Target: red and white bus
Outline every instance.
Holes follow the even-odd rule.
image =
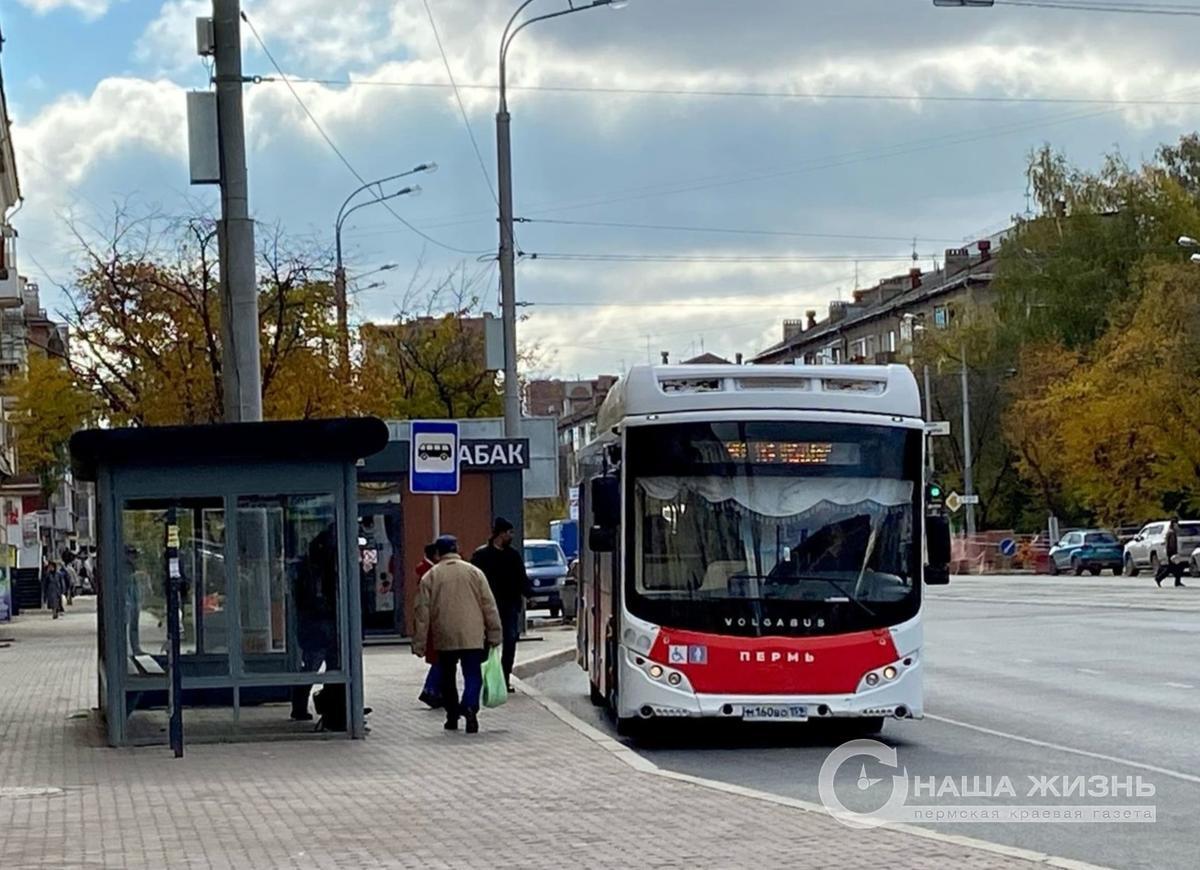
[[[842,720],[860,732],[878,730],[886,717],[922,718],[922,584],[948,582],[949,532],[945,517],[925,505],[924,457],[925,433],[916,381],[904,366],[729,366],[636,367],[611,390],[597,417],[598,438],[580,453],[580,561],[579,662],[589,675],[593,702],[609,707],[623,733],[650,719],[705,717],[762,721]]]

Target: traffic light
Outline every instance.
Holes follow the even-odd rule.
[[[929,483],[926,487],[926,500],[927,506],[942,506],[945,496],[945,492],[942,486],[937,483]]]

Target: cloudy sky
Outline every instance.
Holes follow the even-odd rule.
[[[527,315],[520,339],[541,344],[548,375],[615,371],[667,349],[674,359],[701,351],[750,354],[777,340],[782,322],[865,284],[909,267],[914,247],[925,268],[949,246],[999,230],[1026,207],[1023,161],[1030,148],[1049,141],[1086,166],[1116,146],[1135,160],[1200,123],[1200,74],[1195,61],[1200,16],[1103,13],[1003,5],[992,9],[935,9],[928,0],[633,0],[623,10],[596,9],[529,28],[510,55],[516,200],[519,248],[518,291]],[[345,234],[352,275],[395,263],[385,286],[356,294],[358,319],[390,319],[417,262],[430,275],[464,266],[495,305],[494,121],[497,41],[516,0],[427,0],[463,105],[459,108],[424,0],[244,0],[244,9],[305,104],[359,175],[374,179],[432,160],[441,170],[420,180],[424,195],[397,201],[396,210],[428,237],[422,238],[379,207],[358,211]],[[26,206],[18,217],[23,270],[46,286],[68,281],[77,259],[67,221],[102,221],[118,202],[177,213],[214,203],[214,189],[188,187],[184,122],[185,91],[208,87],[208,70],[194,52],[194,19],[210,8],[207,0],[2,0],[3,62]],[[252,209],[259,220],[300,236],[330,237],[336,207],[358,181],[320,135],[286,85],[276,80],[247,88]],[[250,33],[245,33],[246,73],[280,78]],[[540,11],[564,9],[568,0],[535,0]],[[464,111],[482,154],[482,168],[470,141]]]

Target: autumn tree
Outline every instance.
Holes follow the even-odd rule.
[[[392,324],[364,324],[361,330],[361,354],[359,382],[364,410],[379,416],[404,418],[468,418],[501,416],[502,401],[496,372],[486,366],[485,330],[478,282],[470,278],[464,265],[437,279],[425,278],[418,268],[401,301],[399,313]]]
[[[9,421],[13,427],[18,459],[18,473],[36,476],[44,496],[49,497],[61,483],[69,463],[68,442],[72,434],[91,418],[94,408],[92,396],[80,388],[62,356],[48,353],[38,348],[30,348],[26,368],[3,385],[10,404]]]
[[[199,424],[222,420],[221,312],[216,224],[206,217],[171,220],[156,215],[134,218],[119,211],[105,239],[97,243],[95,233],[76,232],[84,259],[71,289],[68,321],[75,349],[70,362],[80,385],[97,397],[107,421],[130,425]],[[325,251],[294,243],[278,233],[267,234],[259,252],[259,303],[265,416],[272,418],[330,417],[355,410],[352,388],[337,379],[330,362],[335,344],[331,258]]]

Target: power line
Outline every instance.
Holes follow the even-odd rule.
[[[848,101],[865,102],[1059,105],[1150,106],[1200,106],[1200,100],[1170,100],[1160,99],[1076,97],[1070,96],[1026,97],[991,95],[907,94],[737,89],[662,88],[571,85],[509,85],[510,90],[551,93],[642,96]],[[452,85],[443,82],[312,78],[292,78],[292,82],[345,87],[386,87],[419,89],[498,90],[498,84],[457,82]],[[261,76],[258,81],[271,84],[276,79]],[[1014,0],[1012,5],[1023,5]]]
[[[884,241],[912,243],[914,236],[886,236],[851,234],[821,233],[745,228],[710,227],[634,223],[611,221],[593,221],[543,218],[517,218],[518,222],[556,225],[686,232],[701,233],[800,238],[812,238],[869,241]],[[929,238],[917,237],[921,241],[960,244],[962,239]]]
[[[600,252],[530,252],[523,255],[525,260],[573,261],[588,262],[646,262],[669,263],[831,263],[854,262],[889,262],[911,258],[911,254],[895,255],[865,254],[853,255],[709,255]]]
[[[1074,4],[1060,0],[996,0],[996,5],[1003,6],[1113,13],[1192,17],[1200,17],[1200,7],[1171,4],[1157,4],[1147,5],[1132,3],[1122,3],[1106,4],[1091,0],[1085,3]]]
[[[335,143],[303,100],[270,51],[254,25],[245,12],[241,12],[241,18],[247,24],[260,48],[307,117],[330,148],[355,178],[365,185],[369,182],[353,165]],[[405,219],[386,202],[379,203],[402,224],[420,237],[438,246],[456,253],[471,255],[489,253],[484,250],[473,251],[457,247],[441,241],[427,234]]]
[[[429,0],[423,0],[424,5],[436,43],[442,58],[461,116],[486,184],[493,200],[499,205],[498,196],[487,169],[479,146],[467,113],[446,52],[430,5]]]

